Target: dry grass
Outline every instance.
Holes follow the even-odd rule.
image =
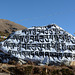
[[[75,75],[75,66],[45,66],[47,65],[43,66],[29,65],[19,65],[21,64],[14,65],[4,64],[0,64],[0,72],[12,74],[10,75],[14,74],[12,75]]]
[[[12,33],[12,31],[22,30],[26,28],[26,27],[23,26],[15,23],[11,21],[3,19],[0,19],[0,31],[3,32],[7,32]]]

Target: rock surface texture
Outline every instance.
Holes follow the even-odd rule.
[[[36,26],[26,29],[18,31],[17,31],[13,33],[4,41],[0,43],[0,49],[4,52],[8,54],[10,54],[18,58],[26,60],[39,61],[44,64],[48,64],[52,62],[59,63],[65,61],[71,61],[75,60],[75,40],[74,36],[73,36],[64,30],[60,27],[54,24],[49,25],[45,26],[39,27],[41,26],[36,27]]]

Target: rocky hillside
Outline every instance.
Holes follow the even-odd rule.
[[[3,19],[0,19],[0,31],[3,32],[7,33],[11,33],[18,30],[22,30],[26,28],[26,27],[23,26],[15,23],[11,21]]]
[[[0,19],[0,42],[6,39],[2,37],[4,36],[6,37],[10,36],[8,35],[15,31],[26,29],[27,28],[23,26],[15,23],[11,21],[3,19]]]

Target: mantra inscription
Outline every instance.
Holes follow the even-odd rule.
[[[43,57],[47,56],[50,57],[48,56],[55,57],[59,57],[57,58],[61,57],[61,59],[64,55],[67,59],[67,57],[71,57],[72,59],[72,53],[75,49],[75,40],[73,36],[65,31],[63,29],[56,25],[47,25],[49,26],[37,27],[33,27],[28,29],[22,30],[16,32],[10,36],[9,37],[7,40],[5,40],[1,46],[2,48],[2,45],[4,49],[7,49],[7,52],[13,54],[15,57],[18,53],[21,57],[22,54],[26,59],[27,54],[30,58],[30,54],[31,55],[34,57],[36,54],[39,58],[39,56],[43,56]],[[15,42],[12,41],[16,40],[15,41]],[[67,51],[69,52],[66,52]]]

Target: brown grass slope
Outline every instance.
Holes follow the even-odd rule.
[[[66,65],[60,66],[43,66],[29,65],[23,65],[17,64],[15,65],[3,64],[1,62],[0,67],[0,73],[3,73],[3,75],[9,74],[10,75],[75,75],[75,66],[64,66]]]
[[[1,32],[12,33],[14,31],[26,29],[27,28],[23,26],[15,23],[11,21],[3,19],[0,19],[0,30]]]

